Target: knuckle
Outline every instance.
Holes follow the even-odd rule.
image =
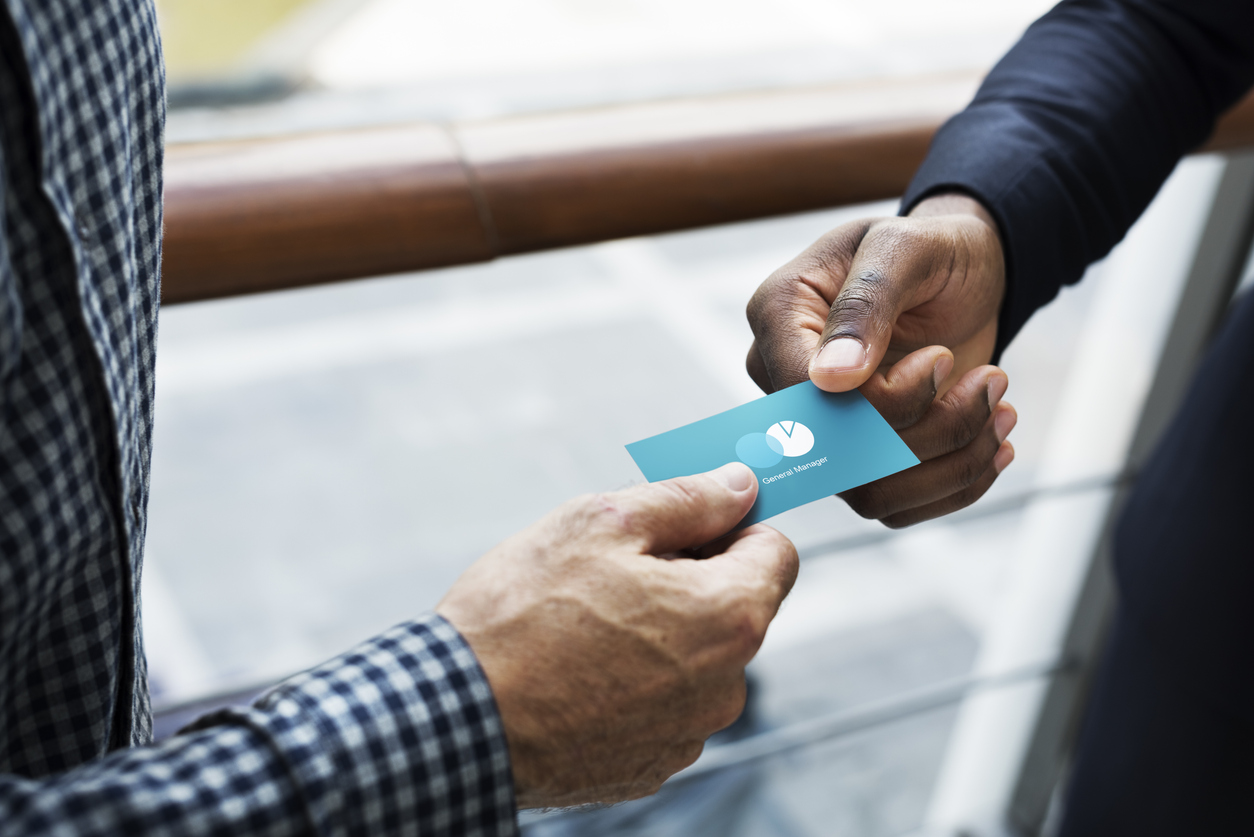
[[[616,785],[616,793],[607,794],[601,793],[598,802],[615,802],[630,801],[652,796],[659,792],[666,780],[677,771],[674,766],[679,761],[675,754],[676,747],[673,746],[665,752],[655,755],[651,762],[642,768],[627,781]]]
[[[798,573],[800,561],[798,551],[795,544],[786,536],[778,531],[774,531],[775,548],[781,558],[780,571],[784,574],[790,588]]]
[[[987,410],[980,416],[975,409],[964,409],[956,408],[951,405],[945,405],[941,407],[943,411],[942,438],[946,451],[955,451],[966,447],[978,436],[984,425],[987,417]]]
[[[955,464],[954,479],[956,485],[964,489],[976,483],[987,469],[988,463],[973,453],[967,453],[959,458]]]
[[[846,223],[829,230],[822,235],[805,251],[807,255],[821,256],[846,256],[858,248],[870,229],[877,224],[893,219],[889,218],[866,218]]]
[[[754,656],[764,640],[770,620],[756,606],[745,609],[736,623],[732,635],[733,649],[737,659],[746,661]]]
[[[619,531],[630,529],[633,521],[633,516],[629,509],[612,493],[595,493],[577,497],[569,503],[568,519],[579,529],[592,530],[607,529]]]
[[[925,419],[932,406],[934,397],[930,380],[912,388],[895,387],[883,376],[878,374],[873,376],[858,389],[893,428],[899,431],[908,429]]]
[[[836,227],[823,234],[794,261],[792,265],[803,265],[809,269],[826,272],[843,273],[861,247],[869,231],[877,225],[893,219],[875,218],[863,218]]]
[[[687,740],[671,746],[667,755],[659,766],[660,775],[656,776],[651,784],[648,795],[656,793],[664,782],[670,777],[695,763],[704,750],[704,740]]]
[[[695,763],[702,753],[704,749],[704,741],[700,740],[695,740],[681,744],[676,753],[675,768],[672,772],[673,773],[688,767]]]
[[[622,799],[610,799],[609,802],[628,801],[632,801],[653,796],[660,791],[667,777],[659,777],[631,786],[631,790],[624,794]]]
[[[747,691],[743,677],[739,677],[734,685],[728,688],[716,703],[710,718],[711,732],[725,729],[737,721],[743,713],[747,698]]]
[[[888,514],[889,503],[886,489],[879,482],[865,485],[842,495],[846,502],[860,517],[870,520],[880,520]]]
[[[781,291],[777,272],[763,282],[750,298],[746,306],[746,316],[756,335],[759,325],[769,325],[773,318],[768,314],[774,307],[775,299]]]
[[[974,503],[984,495],[995,481],[998,475],[994,468],[990,464],[975,482],[959,493],[958,501],[960,505],[955,508],[964,508]]]
[[[933,405],[932,394],[930,386],[927,391],[913,393],[909,396],[902,398],[893,411],[894,417],[894,428],[899,430],[915,426],[927,416]]]
[[[762,597],[760,587],[745,585],[732,589],[710,594],[711,601],[709,605],[718,615],[717,623],[722,637],[722,658],[740,664],[745,663],[754,656],[764,639],[771,620],[770,615],[760,601]]]
[[[691,618],[703,621],[712,617],[716,617],[725,611],[725,602],[722,592],[716,584],[697,584],[685,591],[684,599],[688,604],[688,608]]]
[[[756,338],[765,338],[786,328],[787,324],[794,318],[799,307],[804,308],[803,301],[817,293],[815,288],[822,288],[826,283],[820,279],[809,276],[803,266],[793,263],[779,269],[764,281],[753,294],[746,305],[746,317]]]

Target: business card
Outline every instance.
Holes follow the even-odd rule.
[[[760,481],[758,499],[738,528],[759,522],[796,507],[902,471],[920,462],[860,392],[828,393],[807,381],[694,423],[625,446],[649,482],[709,471],[737,459],[752,468]]]

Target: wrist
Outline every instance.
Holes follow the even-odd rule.
[[[957,358],[958,368],[970,368],[970,363],[988,363],[995,353],[997,331],[1000,319],[1000,312],[1007,293],[1007,272],[1005,244],[998,224],[989,209],[980,201],[968,193],[959,190],[934,194],[920,201],[910,211],[906,217],[918,220],[927,219],[940,224],[965,245],[959,248],[970,260],[971,265],[977,266],[975,274],[984,278],[983,284],[993,316],[978,339],[974,341],[975,351],[969,354],[975,359],[968,363],[966,358]]]
[[[1000,242],[1001,236],[996,222],[989,210],[979,200],[964,192],[945,192],[930,196],[921,201],[912,208],[907,217],[915,218],[960,215],[967,215],[978,219],[988,226]]]

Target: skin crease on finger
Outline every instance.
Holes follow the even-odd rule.
[[[657,559],[688,530],[692,546],[708,541],[710,525],[726,532],[756,498],[756,480],[746,479],[739,494],[718,488],[706,475],[572,501],[485,555],[458,581],[436,609],[462,633],[480,661],[496,697],[510,749],[519,807],[549,807],[630,799],[656,792],[662,781],[697,758],[706,737],[734,721],[745,703],[744,666],[757,650],[780,601],[796,578],[796,551],[783,536],[766,526],[752,526],[700,548],[708,560]],[[680,530],[666,516],[688,502]]]

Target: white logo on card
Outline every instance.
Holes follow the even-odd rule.
[[[766,432],[767,436],[773,438],[780,443],[783,455],[787,457],[797,457],[805,455],[813,448],[815,441],[813,434],[808,427],[798,422],[792,421],[782,421],[773,425]]]
[[[764,433],[750,433],[740,438],[736,445],[736,455],[742,462],[755,468],[769,468],[779,463],[785,457],[800,457],[810,452],[816,442],[811,430],[800,422],[790,421],[780,421],[773,425]]]

